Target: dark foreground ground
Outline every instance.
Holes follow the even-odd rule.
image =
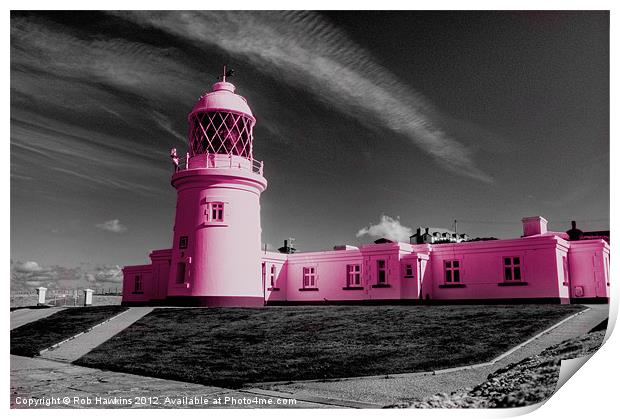
[[[593,354],[602,345],[607,326],[607,320],[586,335],[576,338],[567,340],[559,344],[551,346],[536,356],[530,357],[496,371],[489,375],[486,381],[472,388],[465,389],[448,394],[441,393],[410,403],[396,405],[390,407],[436,408],[497,408],[520,407],[542,402],[552,396],[557,384],[562,360],[578,358]]]
[[[453,367],[490,360],[564,318],[585,308],[578,305],[512,305],[468,306],[367,306],[275,307],[263,309],[157,309],[75,362],[79,365],[129,373],[232,388],[255,382],[300,380],[403,373]]]
[[[100,306],[98,307],[84,307],[68,308],[43,319],[22,326],[11,331],[11,344],[10,353],[15,355],[30,356],[38,355],[40,351],[71,337],[90,328],[127,309],[126,307],[116,306]]]

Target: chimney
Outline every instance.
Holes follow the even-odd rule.
[[[547,233],[547,220],[540,216],[535,216],[533,217],[527,217],[522,219],[523,227],[523,237],[527,237],[535,235],[539,235]]]

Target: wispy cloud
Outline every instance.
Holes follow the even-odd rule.
[[[43,18],[11,16],[11,133],[12,159],[28,158],[16,174],[12,169],[12,181],[22,183],[33,179],[66,187],[123,189],[144,195],[157,195],[163,189],[154,187],[153,174],[168,175],[167,150],[185,139],[166,115],[171,104],[181,103],[186,106],[193,99],[184,97],[198,90],[200,83],[192,78],[193,74],[172,48],[159,48],[118,38],[87,36]],[[44,174],[51,167],[62,176],[52,180]],[[41,162],[45,170],[31,169]]]
[[[125,233],[128,230],[127,227],[122,224],[121,223],[119,219],[113,219],[104,222],[100,224],[96,224],[97,228],[102,230],[107,231],[114,233],[119,234]]]
[[[152,26],[198,43],[223,49],[230,54],[242,57],[266,72],[277,74],[291,84],[309,91],[320,100],[366,124],[384,126],[387,137],[398,135],[408,138],[446,169],[455,173],[485,182],[492,182],[493,178],[477,166],[469,149],[446,133],[439,122],[431,116],[435,111],[420,93],[400,81],[386,68],[378,64],[368,52],[360,47],[342,31],[317,14],[302,12],[279,13],[273,12],[122,12],[120,15],[146,26]]]
[[[357,232],[356,237],[369,236],[375,238],[385,238],[396,241],[408,242],[410,237],[413,233],[411,228],[401,225],[399,216],[395,219],[385,215],[381,215],[379,223],[375,224],[369,224],[369,226],[361,229]]]

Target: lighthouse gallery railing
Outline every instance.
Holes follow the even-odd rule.
[[[177,171],[181,171],[190,169],[209,168],[237,168],[241,170],[247,170],[250,168],[253,173],[263,175],[264,165],[263,161],[237,156],[236,155],[234,160],[232,155],[228,155],[228,158],[222,159],[221,157],[217,159],[210,159],[207,153],[205,160],[194,161],[190,161],[188,153],[185,157],[180,157]],[[243,160],[247,160],[250,164],[249,168],[239,163],[239,159],[241,157]]]

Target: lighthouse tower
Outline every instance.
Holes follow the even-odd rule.
[[[178,191],[168,291],[168,302],[175,305],[184,305],[218,307],[227,306],[264,306],[260,261],[261,234],[260,213],[260,195],[268,186],[263,174],[263,163],[253,160],[253,127],[256,121],[245,99],[235,93],[235,86],[226,81],[227,74],[225,69],[221,80],[212,86],[212,91],[202,95],[189,114],[188,150],[185,158],[179,160],[174,154],[175,170],[170,183]]]

